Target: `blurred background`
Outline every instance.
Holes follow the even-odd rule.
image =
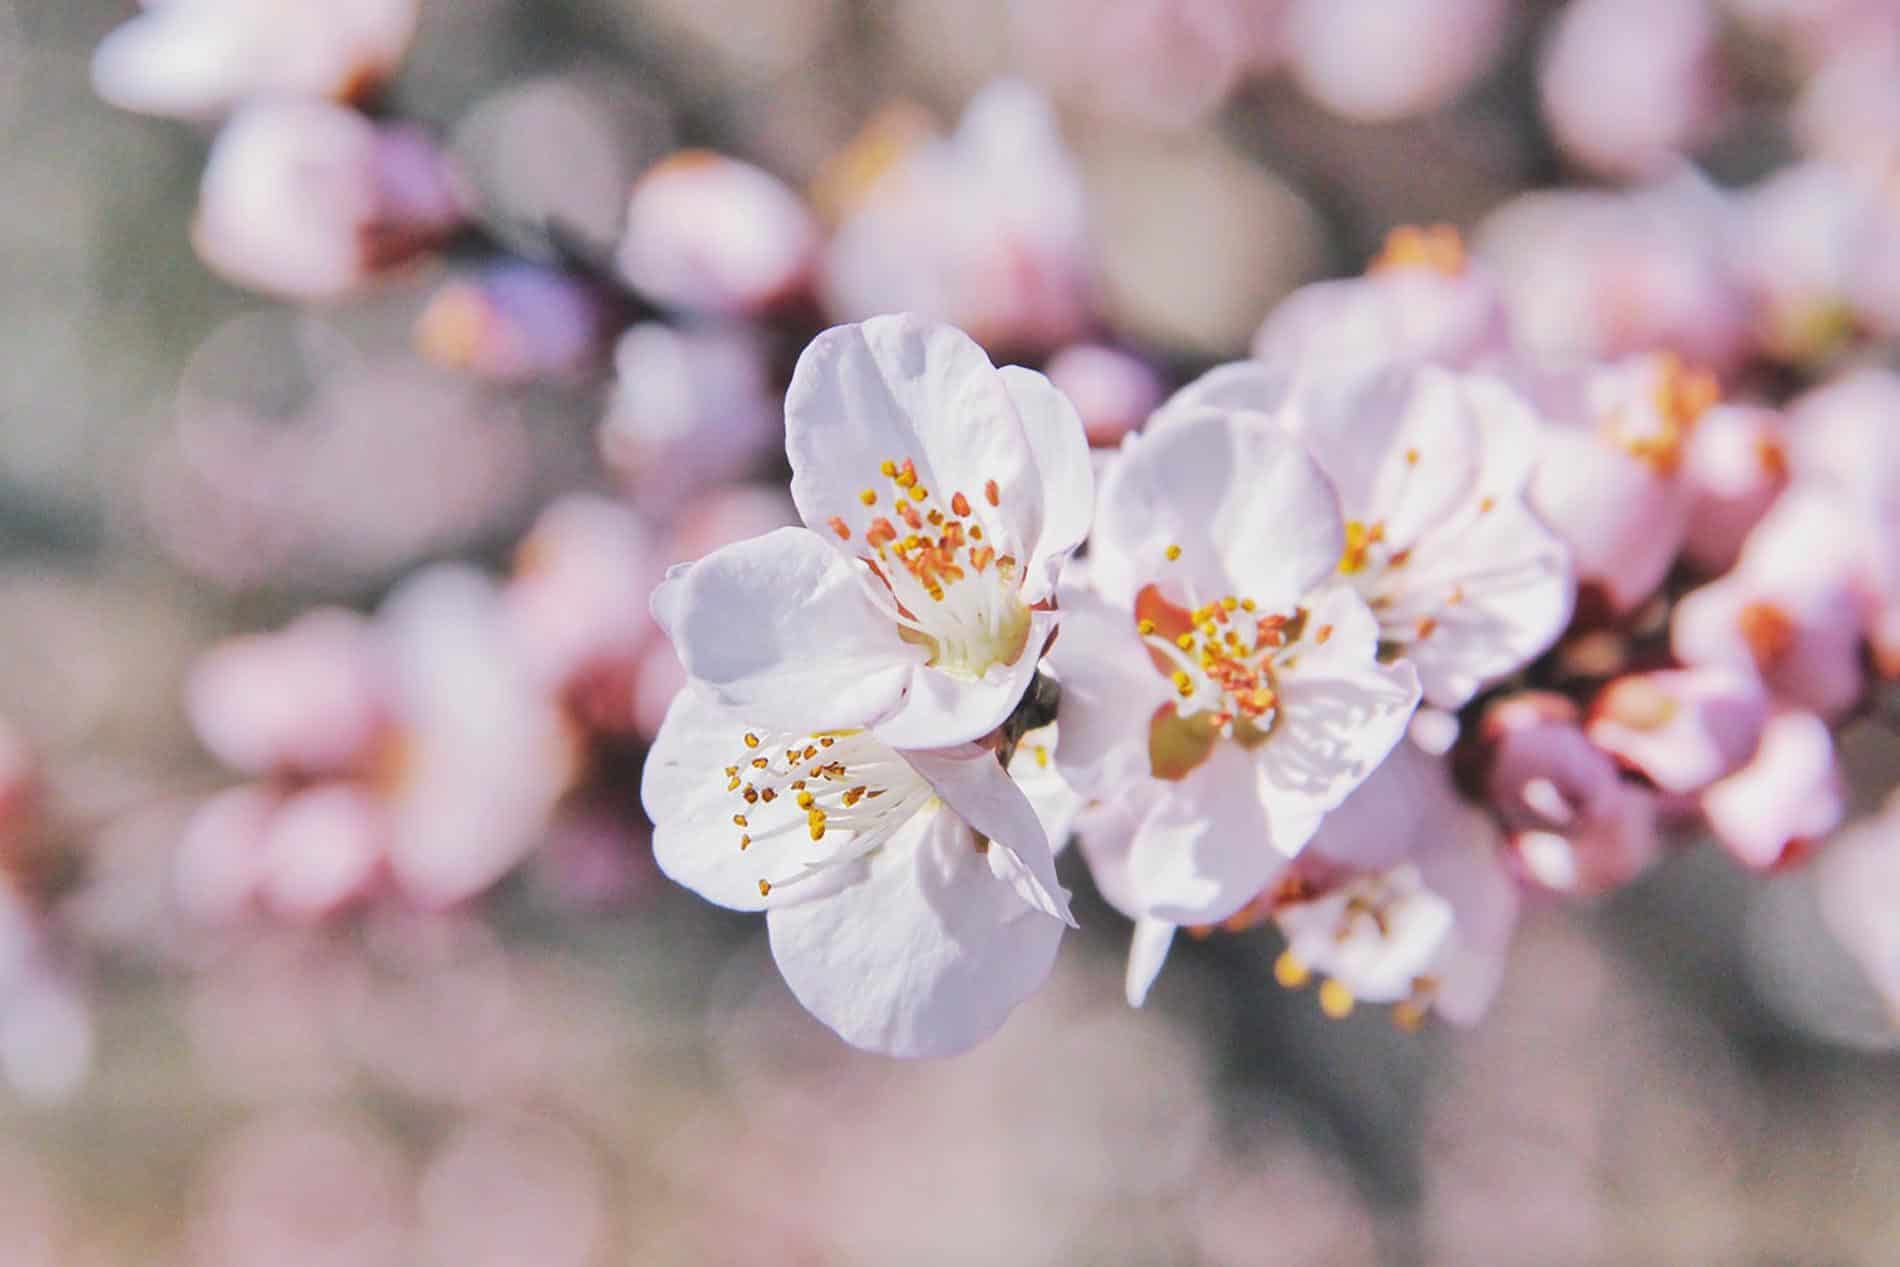
[[[1092,324],[1159,385],[1244,351],[1262,316],[1299,283],[1360,269],[1393,225],[1446,221],[1467,231],[1531,188],[1647,179],[1683,149],[1732,186],[1761,180],[1805,144],[1793,103],[1819,64],[1796,5],[1687,6],[1710,24],[1683,37],[1674,4],[1596,5],[1565,81],[1541,75],[1565,4],[1388,2],[1427,15],[1394,27],[1365,4],[1178,4],[1150,29],[1079,0],[432,0],[376,115],[415,122],[451,152],[480,197],[482,231],[338,301],[292,307],[220,283],[191,245],[210,130],[116,111],[95,98],[88,67],[98,41],[135,11],[127,0],[0,0],[0,765],[31,766],[0,803],[37,969],[8,983],[0,1010],[0,1261],[11,1267],[603,1267],[630,1263],[1363,1264],[1900,1264],[1900,1071],[1887,1014],[1819,924],[1806,874],[1751,876],[1692,846],[1605,900],[1530,914],[1491,1014],[1476,1029],[1404,1033],[1373,1010],[1336,1021],[1273,982],[1271,930],[1190,943],[1146,1010],[1121,1002],[1126,923],[1086,892],[1054,982],[970,1057],[909,1066],[854,1055],[797,1008],[773,971],[762,928],[663,883],[629,822],[638,760],[596,751],[587,795],[506,879],[432,913],[371,901],[333,918],[200,926],[213,878],[181,887],[180,841],[230,775],[206,751],[185,702],[192,663],[220,637],[279,627],[319,603],[369,611],[426,562],[455,558],[500,574],[545,505],[577,490],[633,505],[675,558],[787,516],[771,431],[794,322],[764,325],[765,348],[724,360],[657,327],[613,355],[588,345],[588,296],[556,373],[505,373],[441,297],[475,260],[611,257],[638,177],[681,146],[707,146],[765,169],[822,208],[876,173],[879,136],[950,126],[995,77],[1023,74],[1053,94],[1092,232]],[[1867,720],[1840,741],[1863,810],[1893,782],[1893,740]],[[668,392],[721,392],[722,431],[667,438]],[[630,382],[662,383],[617,433]],[[669,488],[710,447],[732,465]],[[1042,208],[1062,194],[1032,179],[1009,195]]]

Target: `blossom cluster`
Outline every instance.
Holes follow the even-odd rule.
[[[1900,1005],[1900,835],[1892,809],[1827,844],[1850,810],[1835,738],[1900,670],[1900,379],[1874,355],[1900,332],[1900,225],[1886,152],[1841,121],[1880,89],[1833,20],[1786,37],[1811,52],[1801,161],[1733,191],[1676,162],[1720,117],[1714,3],[1670,3],[1629,95],[1591,89],[1603,45],[1651,6],[1575,0],[1543,44],[1538,83],[1555,140],[1575,162],[1648,180],[1630,191],[1537,191],[1503,204],[1469,238],[1446,226],[1396,228],[1362,275],[1302,286],[1266,314],[1245,359],[1188,366],[1115,337],[1087,184],[1050,99],[1017,79],[985,87],[952,130],[898,104],[829,157],[805,194],[755,164],[700,148],[670,152],[632,183],[612,242],[495,221],[463,162],[379,97],[415,32],[414,1],[168,0],[110,35],[93,65],[99,92],[128,109],[216,123],[192,238],[207,266],[235,284],[298,303],[335,303],[402,276],[427,286],[411,332],[418,355],[494,386],[580,381],[612,364],[594,447],[623,497],[571,493],[530,527],[505,578],[438,562],[398,582],[372,616],[333,606],[213,647],[191,673],[184,706],[202,747],[244,781],[199,804],[182,832],[173,879],[194,921],[333,921],[392,904],[434,911],[477,901],[527,865],[579,902],[613,902],[640,887],[644,862],[720,906],[763,914],[774,958],[799,1002],[853,1046],[905,1057],[950,1054],[986,1039],[1050,976],[1082,881],[1132,924],[1125,994],[1141,1005],[1177,941],[1274,926],[1273,976],[1332,1016],[1379,1004],[1402,1026],[1482,1017],[1525,911],[1626,886],[1672,848],[1705,836],[1758,872],[1817,860],[1828,920],[1886,997]],[[1354,118],[1392,118],[1442,106],[1485,70],[1514,21],[1504,3],[1254,3],[1016,4],[1010,29],[1031,72],[1070,106],[1176,122],[1208,111],[1246,75],[1283,66],[1312,98]]]

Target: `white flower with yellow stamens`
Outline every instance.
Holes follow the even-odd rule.
[[[897,751],[860,726],[805,732],[752,725],[695,684],[677,696],[646,763],[641,795],[654,827],[654,857],[670,877],[723,907],[765,911],[774,957],[793,992],[812,1013],[855,1046],[898,1056],[933,1056],[962,1050],[989,1036],[1047,976],[1069,913],[1049,842],[1066,836],[1073,807],[1038,756],[1049,740],[1036,734],[1016,746],[1007,770],[995,750],[974,744],[927,751]]]

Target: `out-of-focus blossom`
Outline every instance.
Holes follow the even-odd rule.
[[[259,892],[268,909],[296,920],[319,919],[369,892],[388,851],[391,825],[384,807],[369,788],[352,783],[330,783],[291,793],[273,812],[259,846]]]
[[[1503,291],[1513,338],[1526,356],[1539,363],[1570,367],[1655,350],[1671,350],[1692,363],[1727,372],[1749,349],[1753,326],[1750,307],[1734,273],[1732,211],[1726,196],[1687,168],[1650,185],[1627,193],[1570,190],[1533,192],[1518,196],[1487,217],[1477,233],[1476,249]]]
[[[1051,357],[1044,368],[1049,379],[1076,407],[1091,445],[1098,447],[1114,446],[1127,433],[1139,427],[1162,401],[1164,390],[1156,369],[1134,354],[1105,344],[1080,343],[1064,347]]]
[[[1721,404],[1706,410],[1693,430],[1683,454],[1683,478],[1691,494],[1684,554],[1695,566],[1713,575],[1734,565],[1746,538],[1788,484],[1790,466],[1785,432],[1778,412],[1761,406]]]
[[[461,196],[441,156],[419,131],[401,126],[379,127],[350,109],[321,101],[263,101],[239,111],[220,133],[204,172],[192,241],[207,265],[232,283],[294,300],[329,300],[348,294],[381,273],[408,261],[441,242],[458,227],[465,213]]]
[[[583,1136],[552,1118],[524,1114],[489,1114],[462,1125],[428,1164],[418,1185],[419,1241],[415,1261],[425,1267],[509,1267],[533,1261],[538,1267],[586,1267],[599,1262],[610,1238],[611,1199],[607,1175]]]
[[[1796,400],[1790,410],[1790,450],[1798,484],[1841,508],[1852,521],[1842,529],[1848,538],[1841,544],[1853,554],[1860,589],[1869,606],[1876,665],[1885,676],[1900,676],[1900,433],[1892,423],[1900,414],[1900,377],[1886,371],[1870,369],[1851,372]]]
[[[1542,108],[1559,143],[1569,156],[1591,168],[1619,175],[1652,175],[1664,169],[1674,157],[1700,142],[1716,120],[1723,104],[1718,42],[1719,18],[1709,0],[1577,0],[1561,9],[1544,48],[1538,72]]]
[[[958,325],[989,347],[1043,349],[1080,336],[1089,320],[1094,274],[1085,189],[1048,104],[1027,85],[1008,80],[993,84],[972,100],[955,134],[894,144],[884,132],[871,137],[882,163],[870,163],[823,257],[820,296],[834,316],[853,319],[894,311],[914,311]]]
[[[1420,692],[1411,666],[1378,662],[1378,624],[1357,594],[1345,587],[1314,590],[1336,570],[1347,542],[1337,497],[1320,469],[1289,434],[1258,417],[1204,408],[1128,441],[1105,479],[1092,545],[1089,588],[1063,590],[1064,628],[1050,658],[1063,687],[1059,764],[1079,792],[1109,805],[1080,835],[1085,854],[1105,897],[1139,921],[1135,960],[1165,949],[1168,925],[1223,921],[1252,899],[1403,736]]]
[[[996,371],[980,347],[956,329],[906,314],[835,328],[815,338],[799,359],[785,402],[793,498],[806,525],[729,546],[672,575],[654,597],[654,609],[690,674],[755,723],[812,730],[872,724],[885,744],[933,749],[982,737],[1003,723],[1024,695],[1058,619],[1047,607],[1060,566],[1088,533],[1093,483],[1084,433],[1071,405],[1038,373],[1017,367]]]
[[[1550,645],[1568,621],[1574,592],[1565,548],[1531,515],[1524,500],[1540,424],[1528,405],[1500,380],[1428,368],[1326,382],[1308,378],[1308,388],[1284,404],[1281,381],[1271,368],[1245,363],[1215,369],[1178,393],[1157,419],[1157,426],[1206,406],[1257,410],[1294,433],[1331,482],[1345,517],[1346,546],[1337,568],[1338,582],[1361,595],[1378,621],[1380,645],[1402,655],[1416,668],[1428,702],[1456,709],[1485,683],[1523,666]]]
[[[1602,691],[1592,705],[1586,733],[1590,741],[1670,793],[1693,793],[1734,772],[1753,756],[1769,714],[1769,699],[1752,674],[1718,667],[1635,674],[1616,679]]]
[[[1843,51],[1827,59],[1803,85],[1793,112],[1793,125],[1804,149],[1815,157],[1873,173],[1888,170],[1900,156],[1900,49],[1891,38]]]
[[[1874,176],[1816,159],[1784,168],[1741,195],[1734,261],[1760,313],[1760,338],[1772,354],[1803,365],[1825,364],[1858,332],[1888,336],[1900,331],[1900,200]]]
[[[1285,4],[1266,0],[1013,0],[1010,6],[1011,33],[1015,47],[1036,80],[1058,97],[1102,116],[1169,128],[1189,127],[1217,109],[1257,58],[1249,42],[1254,21],[1267,28],[1276,18],[1255,11],[1281,9]]]
[[[1296,291],[1273,311],[1254,338],[1252,354],[1272,371],[1289,377],[1354,370],[1392,363],[1420,362],[1456,369],[1484,368],[1508,356],[1506,313],[1491,278],[1468,258],[1461,238],[1451,226],[1403,226],[1393,231],[1363,277],[1310,284]]]
[[[1451,102],[1488,69],[1509,32],[1512,6],[1502,0],[1293,0],[1286,18],[1287,57],[1292,74],[1306,92],[1327,109],[1355,120],[1388,120],[1428,112]]]
[[[772,392],[766,348],[756,336],[742,329],[682,330],[652,322],[635,326],[622,336],[614,352],[616,386],[597,438],[605,462],[624,481],[639,503],[662,509],[689,500],[707,488],[741,477],[777,444],[783,416]]]
[[[1548,419],[1529,492],[1531,508],[1569,547],[1578,583],[1593,586],[1614,612],[1627,614],[1656,590],[1674,562],[1687,533],[1691,492],[1681,473],[1684,450],[1700,417],[1716,399],[1717,385],[1708,374],[1685,370],[1673,356],[1655,355],[1600,369],[1546,391],[1541,401]]]
[[[676,153],[647,172],[635,186],[617,261],[623,276],[645,295],[665,305],[728,317],[757,313],[794,297],[809,280],[819,246],[817,227],[803,201],[779,180],[755,166],[708,151],[690,150]]]
[[[1856,823],[1830,844],[1815,865],[1821,914],[1838,941],[1851,953],[1900,1024],[1900,796],[1891,796],[1880,812]]]
[[[408,48],[417,24],[419,0],[165,0],[146,4],[142,13],[111,33],[98,47],[92,65],[93,85],[102,98],[121,108],[147,114],[203,119],[223,114],[253,97],[284,95],[351,101],[369,97],[393,74]]]
[[[1823,491],[1798,486],[1782,497],[1747,538],[1734,570],[1685,596],[1675,608],[1670,634],[1677,658],[1695,665],[1725,665],[1758,674],[1777,699],[1836,718],[1858,700],[1862,687],[1861,649],[1865,630],[1865,606],[1856,584],[1860,545],[1853,516]]]
[[[1833,739],[1826,724],[1812,713],[1788,711],[1769,719],[1751,762],[1705,791],[1700,805],[1717,841],[1746,866],[1759,869],[1800,861],[1840,823],[1845,813],[1846,787],[1838,766]]]
[[[386,687],[375,636],[363,618],[342,609],[323,609],[305,615],[277,633],[245,636],[217,645],[196,663],[187,684],[186,708],[201,742],[222,763],[245,774],[262,775],[293,771],[305,775],[339,774],[360,768],[371,756],[386,720]]]
[[[416,321],[416,347],[432,362],[498,382],[515,383],[570,377],[592,364],[602,354],[607,318],[604,301],[590,286],[570,275],[529,264],[500,265],[449,282],[437,291]]]
[[[1894,36],[1895,16],[1888,0],[1724,0],[1725,6],[1749,29],[1789,48],[1807,63],[1820,63],[1848,51],[1876,46]]]
[[[1057,884],[1047,828],[993,752],[978,745],[898,752],[829,701],[811,701],[810,713],[828,706],[830,723],[807,730],[754,726],[695,684],[676,698],[645,765],[641,797],[654,823],[655,860],[670,877],[724,907],[766,911],[775,961],[805,1008],[855,1046],[904,1057],[958,1052],[991,1035],[1047,975],[1069,915],[1066,892]]]
[[[0,851],[5,851],[23,833],[32,816],[39,797],[40,773],[37,760],[30,745],[4,718],[0,716]]]
[[[1486,711],[1480,730],[1484,795],[1503,826],[1514,863],[1521,877],[1549,892],[1571,895],[1601,893],[1629,882],[1655,860],[1659,852],[1655,795],[1620,778],[1611,756],[1591,743],[1579,727],[1575,707],[1559,697],[1527,694],[1501,700]]]

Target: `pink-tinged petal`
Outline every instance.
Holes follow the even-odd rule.
[[[1030,802],[1043,828],[1053,854],[1060,855],[1069,842],[1084,801],[1058,769],[1054,756],[1059,743],[1058,725],[1054,722],[1025,734],[1018,743],[1009,768],[1010,776]]]
[[[1032,907],[1073,927],[1066,892],[1057,878],[1053,851],[1036,810],[991,750],[972,744],[960,748],[906,753],[905,757],[955,815],[986,840],[992,871]]]
[[[1075,406],[1042,374],[1014,365],[999,370],[1032,451],[1045,498],[1041,535],[1030,547],[1022,591],[1023,601],[1033,603],[1052,593],[1060,567],[1088,535],[1094,507],[1095,489],[1088,440]]]
[[[754,722],[807,732],[861,726],[893,712],[903,701],[912,666],[924,659],[924,649],[903,642],[892,619],[874,604],[859,566],[840,557],[808,529],[785,528],[722,548],[695,563],[673,570],[652,597],[653,614],[673,643],[689,674],[708,685],[726,705],[743,710]]]
[[[1030,613],[1024,647],[1012,662],[991,664],[975,681],[922,664],[910,670],[908,687],[896,709],[874,727],[880,739],[896,748],[938,748],[981,738],[996,729],[1011,715],[1027,690],[1039,664],[1038,649],[1045,645],[1058,624],[1058,612],[1037,611]]]
[[[1701,807],[1718,842],[1746,866],[1761,869],[1798,860],[1842,822],[1846,805],[1845,783],[1838,765],[1831,731],[1820,718],[1810,713],[1786,712],[1769,720],[1753,759],[1740,770],[1710,787],[1701,798]]]
[[[1326,816],[1307,844],[1305,853],[1359,871],[1383,870],[1395,866],[1447,835],[1469,828],[1465,818],[1470,808],[1462,804],[1452,786],[1447,763],[1420,750],[1414,743],[1399,744],[1358,788]]]
[[[965,519],[982,525],[997,553],[1023,558],[1042,535],[1046,496],[1033,447],[1005,382],[976,343],[956,328],[909,315],[898,314],[821,332],[801,354],[786,395],[786,446],[792,469],[792,495],[805,522],[826,537],[828,545],[855,559],[860,556],[873,521],[893,514],[893,498],[910,498],[885,470],[885,462],[901,471],[907,461],[926,497],[911,504],[947,512],[958,496],[970,509]],[[877,499],[868,506],[862,496],[868,489]],[[846,531],[840,535],[830,527],[835,519]]]
[[[1691,491],[1691,509],[1685,553],[1691,562],[1707,573],[1719,573],[1734,565],[1749,534],[1788,485],[1788,461],[1778,413],[1761,407],[1723,405],[1710,409],[1699,421],[1685,450],[1683,476]]]
[[[1453,905],[1457,933],[1433,967],[1437,983],[1433,1001],[1433,1011],[1455,1025],[1475,1025],[1488,1007],[1501,980],[1521,906],[1520,891],[1502,861],[1494,830],[1481,814],[1470,812],[1466,831],[1445,836],[1437,847],[1421,854],[1418,863],[1424,881]]]
[[[1084,795],[1112,798],[1130,783],[1149,774],[1148,727],[1157,710],[1174,698],[1168,682],[1155,669],[1136,631],[1133,613],[1111,607],[1091,591],[1066,588],[1062,589],[1062,627],[1048,660],[1061,684],[1061,735],[1055,759],[1066,777]]]
[[[1152,779],[1131,785],[1121,796],[1086,804],[1075,819],[1075,831],[1078,847],[1098,892],[1112,907],[1133,919],[1141,918],[1146,908],[1144,900],[1136,887],[1130,864],[1137,829],[1167,792],[1168,785]]]
[[[541,514],[516,551],[514,572],[503,595],[524,656],[541,680],[557,691],[571,686],[586,672],[604,665],[631,665],[653,639],[654,628],[646,606],[660,575],[659,550],[646,524],[624,504],[592,495],[576,494],[562,498]]]
[[[288,798],[272,820],[262,845],[262,895],[275,912],[301,919],[319,918],[366,894],[384,857],[388,836],[387,817],[367,788],[354,784],[331,784],[302,791]]]
[[[1593,706],[1586,734],[1593,743],[1642,773],[1666,792],[1693,793],[1738,769],[1754,753],[1770,711],[1767,695],[1752,675],[1723,667],[1659,672],[1622,677],[1605,688]]]
[[[1158,799],[1135,831],[1128,862],[1130,886],[1143,914],[1180,924],[1215,923],[1230,916],[1261,892],[1283,865],[1290,850],[1282,852],[1262,802],[1262,786],[1253,761],[1235,745],[1217,743],[1206,760]]]
[[[1141,426],[1161,402],[1164,391],[1161,379],[1153,365],[1129,352],[1103,344],[1083,343],[1069,345],[1053,355],[1044,368],[1051,383],[1075,405],[1089,443],[1100,448],[1115,445],[1127,434]]]
[[[1141,1007],[1165,963],[1177,926],[1167,922],[1151,918],[1137,919],[1131,941],[1125,977],[1125,996],[1130,1006]]]
[[[272,819],[282,803],[282,794],[261,784],[246,784],[219,792],[197,807],[185,824],[173,862],[175,888],[181,908],[191,919],[220,924],[237,918],[249,908],[262,883],[262,848]]]
[[[814,853],[804,811],[790,794],[746,803],[732,785],[758,748],[745,742],[750,730],[745,716],[721,705],[706,688],[689,685],[675,696],[642,770],[642,804],[653,823],[652,844],[655,861],[666,876],[718,905],[737,910],[754,911],[809,900],[856,877],[849,867],[837,867],[831,876],[763,893],[760,884],[798,873]],[[734,822],[735,812],[746,820],[743,825]]]
[[[1209,411],[1182,419],[1154,433],[1131,439],[1105,478],[1091,546],[1091,581],[1113,602],[1131,605],[1137,590],[1157,578],[1175,601],[1209,602],[1227,594],[1252,598],[1266,612],[1290,611],[1300,598],[1338,565],[1345,539],[1338,501],[1323,473],[1295,439],[1256,416]]]
[[[1317,821],[1318,816],[1340,805],[1380,764],[1403,737],[1421,695],[1417,675],[1407,663],[1379,664],[1375,657],[1378,627],[1362,600],[1344,588],[1334,588],[1319,596],[1308,608],[1306,631],[1294,662],[1283,662],[1278,681],[1279,710],[1272,735],[1258,750],[1262,789],[1277,825]],[[1277,840],[1282,848],[1297,848],[1304,838]],[[1316,632],[1324,628],[1331,631],[1322,642]]]
[[[995,1034],[1014,1007],[1040,987],[1052,967],[1063,929],[1062,923],[1026,905],[1011,885],[996,879],[972,832],[950,812],[922,811],[883,848],[864,862],[862,879],[826,897],[772,910],[767,920],[774,957],[793,993],[810,1012],[855,1047],[910,1058],[953,1055]]]
[[[554,806],[575,776],[574,741],[558,708],[519,659],[498,593],[486,578],[469,569],[444,565],[418,573],[392,594],[378,614],[394,672],[401,742],[389,783],[390,867],[406,893],[427,906],[461,902],[495,883],[538,845]]]
[[[1660,586],[1682,544],[1688,525],[1689,496],[1679,481],[1661,475],[1584,427],[1560,424],[1545,429],[1542,454],[1529,491],[1530,508],[1566,543],[1579,581],[1596,584],[1618,612],[1631,611]]]
[[[1214,367],[1176,391],[1156,412],[1147,429],[1151,432],[1211,409],[1224,412],[1242,412],[1278,416],[1292,401],[1295,381],[1290,373],[1270,368],[1259,360],[1244,360]]]
[[[1252,354],[1270,371],[1290,378],[1342,372],[1354,373],[1394,363],[1435,364],[1460,369],[1474,368],[1502,356],[1508,344],[1505,310],[1497,290],[1484,275],[1468,267],[1451,276],[1429,267],[1402,267],[1355,278],[1316,283],[1300,288],[1270,314],[1253,340]]]
[[[1895,1013],[1900,1016],[1900,910],[1900,803],[1891,797],[1879,813],[1856,822],[1829,844],[1814,867],[1821,914],[1835,937],[1859,963],[1871,983]]]

